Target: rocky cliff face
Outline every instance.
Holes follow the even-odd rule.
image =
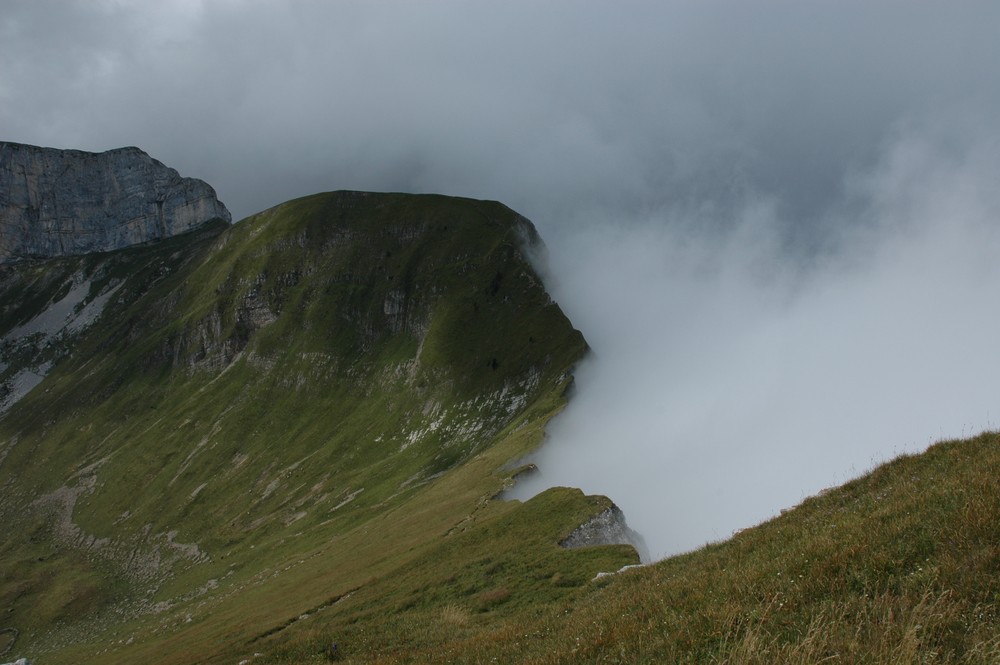
[[[630,545],[635,548],[643,562],[647,562],[651,560],[646,544],[642,536],[628,526],[623,513],[618,506],[613,505],[604,511],[578,527],[566,538],[560,542],[561,547],[574,548],[614,544],[621,544]]]
[[[217,198],[213,188],[202,180],[181,177],[176,170],[167,167],[138,148],[128,147],[97,153],[46,148],[0,141],[0,264],[26,258],[64,256],[112,250],[168,237],[192,230],[213,219],[231,220],[231,214]]]

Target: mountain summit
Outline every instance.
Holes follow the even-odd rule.
[[[215,218],[230,222],[231,214],[217,198],[214,189],[204,181],[184,177],[138,148],[126,147],[99,153],[38,147],[18,143],[0,142],[0,264],[30,257],[45,258],[108,251],[169,237],[192,230]]]
[[[342,647],[359,648],[364,634],[348,627],[373,610],[390,617],[401,593],[434,610],[468,600],[484,612],[533,599],[558,603],[595,575],[639,560],[632,546],[561,547],[577,527],[612,509],[611,501],[570,489],[552,490],[524,504],[499,498],[523,466],[516,462],[540,444],[546,423],[563,406],[573,366],[586,353],[586,342],[551,299],[528,259],[540,243],[532,223],[500,203],[431,195],[381,194],[341,191],[293,200],[231,225],[216,221],[172,238],[105,253],[0,264],[0,383],[6,382],[5,412],[0,417],[0,606],[5,624],[19,631],[17,650],[48,662],[237,662],[256,652],[274,652],[317,624],[315,614],[337,622]]]

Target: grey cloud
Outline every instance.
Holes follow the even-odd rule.
[[[1000,249],[1000,198],[994,185],[1000,175],[1000,126],[981,126],[956,140],[956,118],[945,127],[915,127],[899,134],[873,169],[853,175],[853,219],[841,221],[839,237],[810,262],[789,261],[772,206],[750,201],[729,231],[719,235],[661,223],[641,225],[623,235],[596,228],[565,251],[552,249],[557,298],[592,339],[597,356],[578,373],[578,396],[550,430],[551,438],[536,459],[542,475],[520,486],[514,496],[524,497],[549,484],[573,484],[614,497],[657,555],[682,551],[728,535],[897,454],[917,451],[941,437],[967,435],[995,426],[997,403],[993,385],[1000,361],[991,350],[991,338],[1000,323],[1000,312],[989,305],[1000,287],[1000,269],[994,259]]]
[[[958,100],[997,102],[991,64],[995,60],[988,4],[952,3],[947,7],[906,3],[591,3],[386,3],[110,3],[15,2],[6,9],[3,52],[4,127],[23,140],[93,149],[135,143],[215,184],[241,215],[312,190],[341,187],[432,189],[505,198],[535,217],[572,216],[595,205],[643,211],[681,197],[717,199],[735,186],[779,193],[779,204],[793,215],[811,214],[835,195],[846,163],[870,160],[888,125],[907,113]]]

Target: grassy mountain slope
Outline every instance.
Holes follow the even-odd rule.
[[[586,345],[547,294],[523,254],[537,238],[529,222],[497,203],[438,197],[339,192],[298,199],[226,228],[217,226],[155,245],[87,258],[95,282],[113,275],[122,282],[101,318],[79,337],[41,385],[0,418],[0,516],[8,527],[0,537],[0,608],[2,623],[20,630],[17,650],[51,662],[226,662],[264,647],[343,596],[380,617],[412,608],[470,602],[484,615],[569,597],[593,574],[636,559],[628,546],[569,552],[556,546],[574,527],[608,507],[608,500],[557,489],[523,505],[491,500],[511,478],[510,462],[539,444],[544,424],[562,406],[571,368]],[[14,266],[2,294],[8,331],[56,297],[68,275],[84,268],[64,261]],[[46,274],[52,294],[24,286]]]
[[[1000,434],[938,444],[922,455],[900,458],[719,544],[648,566],[594,579],[637,560],[628,545],[565,550],[557,542],[611,505],[608,499],[558,487],[522,504],[494,499],[518,470],[512,463],[539,444],[546,423],[563,405],[571,368],[586,350],[583,340],[545,293],[523,255],[535,237],[530,224],[499,204],[431,196],[377,195],[343,192],[295,200],[232,226],[214,225],[187,236],[122,252],[0,268],[0,336],[31,329],[40,312],[78,292],[80,311],[106,297],[105,313],[89,327],[5,343],[1,378],[37,365],[52,365],[44,381],[0,417],[0,612],[0,628],[18,628],[14,652],[44,663],[223,663],[422,662],[635,663],[996,663],[1000,658]],[[1,652],[13,634],[0,631]]]
[[[409,663],[756,663],[1000,663],[1000,450],[1000,435],[991,432],[970,440],[939,443],[923,454],[899,458],[856,480],[812,498],[772,520],[697,551],[595,580],[570,597],[546,606],[523,607],[505,617],[481,621],[468,603],[426,609],[417,607],[403,616],[367,617],[360,645],[362,652],[352,662]],[[263,663],[323,662],[315,653],[318,639],[292,625],[286,639],[301,646],[254,660]],[[320,634],[355,638],[348,628],[355,615],[347,608]],[[403,641],[408,649],[389,651],[379,646]]]

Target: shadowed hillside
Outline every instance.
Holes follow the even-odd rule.
[[[101,316],[78,330],[3,338],[25,367],[46,353],[51,374],[0,418],[0,481],[3,485],[0,598],[5,623],[21,631],[16,650],[52,662],[86,662],[108,652],[124,662],[192,662],[254,651],[294,619],[321,610],[348,593],[384,609],[402,603],[445,605],[459,598],[480,598],[483,611],[544,599],[557,600],[601,570],[635,560],[631,547],[566,551],[556,543],[610,503],[557,490],[523,506],[493,500],[515,471],[508,464],[539,444],[545,422],[558,410],[585,343],[551,300],[524,255],[539,240],[531,224],[500,204],[440,197],[339,192],[295,200],[228,227],[219,225],[150,246],[85,257],[19,264],[3,269],[4,332],[26,329],[77,287],[80,311],[99,294],[108,294]],[[434,592],[400,600],[408,580]],[[507,540],[510,550],[491,543],[492,536]]]

